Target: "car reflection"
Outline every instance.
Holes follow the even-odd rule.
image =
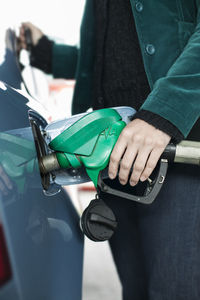
[[[35,150],[33,141],[27,140],[9,133],[1,132],[0,135],[0,149],[1,153],[0,158],[0,175],[2,186],[0,186],[0,190],[5,194],[8,194],[8,188],[10,191],[13,187],[13,183],[14,183],[18,193],[24,193],[26,188],[27,181],[30,180],[30,177],[33,177],[35,170],[37,173],[37,166],[38,166],[35,155]]]

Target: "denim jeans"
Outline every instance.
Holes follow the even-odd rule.
[[[129,200],[119,198],[106,194],[102,194],[101,197],[113,210],[118,220],[118,229],[111,239],[110,244],[113,255],[123,288],[123,300],[200,300],[200,167],[194,166],[173,164],[169,168],[165,182],[156,200],[150,205],[135,203]]]

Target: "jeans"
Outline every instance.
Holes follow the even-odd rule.
[[[156,200],[150,205],[146,205],[133,202],[129,200],[118,198],[108,194],[101,194],[101,197],[114,212],[118,221],[118,228],[110,241],[110,245],[122,285],[123,289],[123,300],[200,300],[200,168],[196,166],[172,164],[169,168],[165,182]]]

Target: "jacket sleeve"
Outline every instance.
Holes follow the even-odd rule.
[[[198,1],[198,7],[197,24],[194,31],[185,47],[180,55],[171,67],[165,77],[158,79],[155,83],[152,91],[140,109],[150,111],[161,116],[169,121],[177,127],[185,137],[187,136],[196,121],[200,115],[200,1]]]
[[[75,78],[77,62],[78,58],[78,47],[74,46],[65,45],[59,44],[54,43],[52,53],[52,73],[55,78],[60,78],[73,79]]]

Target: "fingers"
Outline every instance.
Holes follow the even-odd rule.
[[[24,27],[22,23],[22,27],[21,25],[18,39],[18,44],[19,50],[24,49],[28,48],[27,47],[25,38]]]
[[[170,136],[163,132],[155,128],[149,124],[142,120],[136,119],[127,125],[120,135],[120,136],[114,148],[110,158],[109,171],[109,176],[111,179],[115,178],[119,169],[119,180],[122,185],[127,183],[132,165],[133,165],[133,171],[130,178],[130,185],[135,186],[139,180],[144,181],[148,178],[153,171],[162,153],[170,140]]]
[[[111,155],[110,160],[108,173],[110,178],[113,179],[117,176],[119,165],[121,158],[123,155],[127,145],[127,141],[124,139],[123,138],[121,134],[118,139],[117,143],[116,143]]]
[[[27,49],[26,37],[25,32],[26,28],[29,28],[31,30],[28,22],[26,23],[22,23],[20,29],[18,41],[18,44],[19,50],[23,49]]]
[[[123,158],[120,163],[119,180],[122,185],[125,185],[127,183],[130,171],[133,164],[133,162],[137,154],[137,148],[135,148],[135,151],[132,147],[128,147],[125,152]]]
[[[139,150],[139,151],[136,159],[133,166],[133,171],[130,180],[130,184],[131,186],[135,186],[138,182],[140,179],[142,173],[144,169],[149,156],[152,149],[153,148],[147,147],[145,147]]]
[[[32,32],[31,33],[32,42],[34,46],[37,45],[37,44],[39,40],[43,35],[43,32],[38,28],[30,22],[25,22],[21,24],[19,36],[19,42],[21,49],[27,49],[27,45],[26,41],[25,30],[28,29]]]
[[[3,169],[1,165],[0,168],[0,190],[3,194],[4,195],[8,195],[10,189],[11,191],[13,187],[12,183],[7,175]]]
[[[141,175],[140,180],[140,181],[144,182],[143,181],[147,180],[153,171],[157,164],[159,159],[165,148],[157,148],[159,149],[154,149],[151,153],[148,160],[146,165]]]

